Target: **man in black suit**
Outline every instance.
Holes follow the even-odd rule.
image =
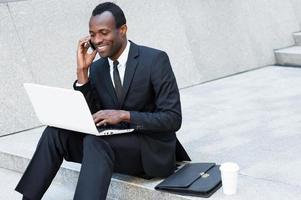
[[[135,128],[135,132],[102,137],[93,136],[48,126],[43,133],[33,157],[17,187],[16,190],[23,194],[23,199],[41,199],[57,172],[63,160],[82,163],[79,178],[74,196],[75,200],[105,200],[113,171],[137,176],[166,177],[174,172],[176,161],[190,160],[187,154],[177,139],[175,132],[181,127],[181,108],[178,87],[167,54],[162,51],[138,45],[128,40],[126,36],[127,29],[126,20],[122,10],[114,3],[101,3],[93,11],[89,23],[90,35],[81,39],[78,44],[77,57],[77,80],[74,84],[74,88],[82,92],[85,97],[97,126],[120,125]],[[97,53],[102,57],[98,60],[93,62]],[[87,49],[92,45],[95,50],[90,53]]]

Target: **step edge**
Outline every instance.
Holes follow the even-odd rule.
[[[133,177],[121,174],[114,174],[111,180],[111,183],[108,195],[108,198],[119,198],[125,195],[131,195],[129,194],[123,194],[119,197],[117,197],[120,192],[119,188],[126,188],[126,190],[135,190],[136,192],[132,192],[137,195],[137,192],[141,194],[143,196],[148,195],[148,196],[156,194],[162,196],[163,194],[163,200],[166,196],[166,199],[171,198],[178,200],[187,200],[193,198],[193,197],[179,195],[155,190],[153,187],[149,187],[145,185],[125,180],[129,178],[144,181],[143,179],[137,177]],[[18,173],[23,173],[30,161],[30,158],[23,157],[19,155],[16,155],[0,151],[0,160],[5,160],[0,163],[0,168],[2,168],[17,172]],[[70,187],[76,187],[77,179],[78,179],[79,171],[75,169],[70,169],[65,166],[61,166],[54,181],[63,184],[69,184]],[[159,181],[155,179],[154,182]],[[4,162],[8,160],[10,162]],[[118,190],[115,193],[114,190]]]

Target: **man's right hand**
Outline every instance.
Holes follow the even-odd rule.
[[[88,52],[88,50],[90,46],[89,42],[90,38],[90,36],[86,36],[86,37],[80,39],[78,43],[77,54],[77,80],[79,84],[84,84],[88,82],[88,70],[94,59],[97,53],[97,51],[95,50],[91,53]]]

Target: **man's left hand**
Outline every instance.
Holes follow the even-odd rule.
[[[130,120],[130,114],[128,111],[120,110],[99,110],[99,111],[93,114],[93,119],[96,125],[98,126],[110,124],[111,125],[115,125],[121,122],[129,122]]]

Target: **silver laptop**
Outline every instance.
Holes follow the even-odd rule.
[[[88,106],[84,97],[82,93],[78,91],[67,89],[46,86],[30,83],[24,83],[24,86],[38,118],[42,124],[56,127],[75,131],[99,136],[117,134],[132,132],[135,129],[130,129],[126,128],[122,129],[111,126],[106,126],[101,128],[97,127],[94,122]]]

